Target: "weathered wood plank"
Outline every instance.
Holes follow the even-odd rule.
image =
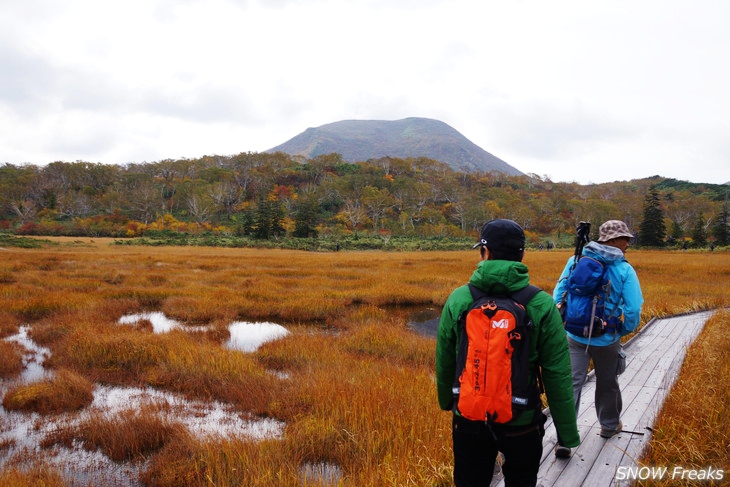
[[[538,485],[545,487],[566,487],[586,485],[605,486],[631,485],[626,481],[615,480],[618,466],[638,466],[638,461],[651,437],[652,427],[667,395],[679,372],[688,348],[701,331],[712,312],[703,312],[694,314],[655,320],[624,345],[627,355],[627,370],[620,376],[623,404],[622,420],[625,431],[610,439],[600,437],[600,425],[597,420],[594,404],[595,378],[590,373],[582,393],[582,402],[578,418],[581,445],[574,450],[571,459],[556,459],[553,453],[557,440],[551,417],[547,421]],[[503,486],[503,480],[495,479],[492,485]]]

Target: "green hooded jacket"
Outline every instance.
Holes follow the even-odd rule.
[[[526,308],[534,326],[531,338],[530,366],[533,371],[541,366],[543,382],[552,417],[562,446],[574,448],[580,442],[576,419],[575,405],[572,388],[571,365],[566,334],[560,315],[551,296],[542,290],[531,299]],[[473,300],[467,284],[454,290],[445,303],[440,320],[437,339],[436,358],[436,375],[438,399],[441,410],[451,410],[453,405],[452,387],[454,383],[458,345],[457,318],[471,306]],[[529,284],[528,268],[524,263],[502,260],[485,260],[479,262],[469,282],[489,294],[512,294]],[[510,424],[515,426],[528,425],[533,421],[535,412],[525,411],[515,417]]]

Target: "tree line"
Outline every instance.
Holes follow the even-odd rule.
[[[44,166],[3,164],[0,168],[0,230],[17,235],[58,235],[100,237],[140,237],[161,232],[180,234],[232,235],[263,241],[287,238],[340,240],[360,236],[374,236],[386,241],[391,238],[466,238],[475,236],[483,222],[495,218],[512,218],[525,229],[530,245],[569,245],[578,221],[594,221],[594,233],[606,219],[622,219],[639,234],[639,245],[658,247],[669,245],[728,246],[728,185],[695,184],[656,176],[644,179],[584,185],[573,182],[554,182],[538,175],[510,176],[499,173],[468,173],[455,171],[445,164],[428,158],[384,158],[349,164],[335,153],[304,160],[281,152],[271,154],[246,152],[230,156],[218,156],[115,165],[86,162],[53,162]]]

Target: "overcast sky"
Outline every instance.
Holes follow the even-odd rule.
[[[723,183],[730,181],[730,2],[723,0],[555,0],[0,0],[0,162],[44,164],[54,161],[85,161],[117,164],[265,151],[290,139],[306,129],[345,119],[384,120],[423,117],[444,121],[479,146],[523,172],[546,176],[555,181],[598,183],[658,175],[696,182]]]

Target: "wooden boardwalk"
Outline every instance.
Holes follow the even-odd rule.
[[[665,399],[677,377],[688,347],[699,334],[712,311],[653,320],[623,346],[627,356],[627,369],[619,378],[622,391],[623,406],[622,419],[624,432],[608,440],[601,437],[594,406],[595,377],[591,373],[584,387],[578,421],[581,445],[574,449],[570,459],[557,459],[553,452],[556,442],[556,433],[550,418],[547,423],[538,485],[543,487],[604,486],[628,486],[632,481],[617,479],[616,473],[619,466],[638,467],[638,461],[651,437],[652,428]],[[496,478],[492,485],[503,486],[504,482]]]

